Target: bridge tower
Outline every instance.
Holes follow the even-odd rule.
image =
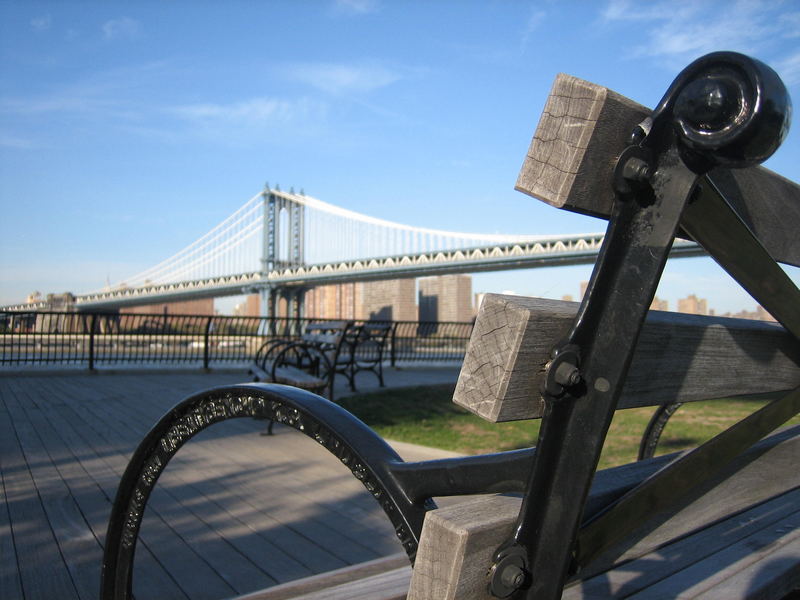
[[[304,242],[305,206],[291,199],[294,194],[292,189],[288,195],[280,193],[279,185],[273,192],[266,183],[262,196],[264,205],[263,216],[263,244],[261,264],[262,275],[265,280],[269,272],[286,268],[298,267],[304,264]],[[287,302],[289,316],[299,318],[303,316],[303,307],[304,289],[279,288],[269,285],[261,290],[262,314],[266,316],[276,315],[279,296],[283,296]]]

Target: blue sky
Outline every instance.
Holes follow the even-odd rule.
[[[553,78],[562,71],[596,82],[652,107],[681,68],[709,50],[735,50],[760,58],[779,72],[796,102],[800,95],[800,6],[797,2],[721,1],[658,2],[590,1],[493,2],[342,0],[283,2],[226,1],[98,2],[0,2],[0,304],[21,301],[30,291],[83,293],[124,279],[151,266],[192,242],[262,189],[265,182],[298,189],[326,201],[376,217],[438,229],[495,233],[568,233],[604,230],[604,222],[552,209],[512,189]],[[669,264],[659,295],[671,301],[695,292],[719,311],[753,310],[755,303],[707,259],[683,259]],[[556,297],[576,293],[589,267],[510,271],[476,276],[473,290]],[[797,125],[767,167],[800,181],[800,136]]]

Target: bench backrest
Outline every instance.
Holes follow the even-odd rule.
[[[302,336],[303,341],[316,346],[326,349],[334,349],[340,347],[347,334],[353,327],[353,321],[340,321],[314,322],[307,325]]]
[[[409,598],[488,599],[486,570],[494,563],[494,584],[505,567],[508,581],[522,580],[521,557],[515,557],[511,537],[524,526],[523,513],[533,516],[536,549],[528,549],[536,592],[547,598],[560,596],[559,574],[548,573],[537,579],[537,573],[597,560],[624,560],[631,555],[603,556],[613,542],[613,526],[629,519],[638,526],[663,516],[668,503],[678,511],[693,503],[691,488],[670,485],[683,479],[706,491],[716,489],[712,504],[700,510],[707,524],[798,485],[797,476],[781,477],[786,457],[798,452],[797,432],[772,438],[765,449],[746,449],[759,438],[747,431],[753,428],[765,435],[782,420],[800,411],[800,354],[796,310],[800,303],[796,286],[781,279],[780,299],[775,300],[777,316],[784,324],[650,311],[642,328],[617,404],[610,410],[753,393],[794,390],[700,448],[672,461],[656,475],[638,480],[630,474],[642,469],[633,464],[609,476],[612,482],[629,479],[632,490],[615,499],[595,520],[580,522],[585,498],[564,491],[578,488],[569,472],[575,465],[584,447],[598,453],[606,432],[602,424],[589,421],[608,418],[602,410],[589,407],[564,408],[552,396],[553,364],[571,364],[565,337],[576,331],[577,304],[515,296],[487,295],[480,307],[453,400],[486,420],[494,422],[545,417],[526,499],[483,497],[466,506],[431,513],[425,522]],[[609,219],[625,211],[615,208],[615,163],[631,143],[631,131],[653,112],[607,89],[566,75],[557,76],[515,187],[555,207]],[[774,260],[800,265],[800,186],[758,166],[735,170],[717,168],[701,178],[701,187],[720,191],[746,226],[732,234],[754,233]],[[610,385],[606,378],[572,379],[568,368],[559,380],[564,385],[592,387],[597,400]],[[759,460],[758,490],[742,489],[741,479],[724,486],[733,473],[750,469]],[[577,515],[575,534],[553,525],[568,509]],[[656,530],[661,537],[654,541],[640,531],[638,552],[663,542],[669,531]],[[733,273],[739,281],[751,282],[753,264],[764,265],[763,257]],[[681,529],[672,522],[668,529],[681,536],[703,525],[693,520]],[[748,258],[725,256],[728,268]],[[599,297],[624,292],[601,287]],[[695,234],[697,219],[681,223]],[[578,391],[575,402],[589,402]],[[584,429],[590,441],[580,444]],[[762,293],[763,282],[752,283]],[[609,478],[594,477],[596,485]],[[579,539],[571,556],[573,540]]]
[[[368,322],[360,326],[353,340],[353,352],[356,359],[364,361],[373,361],[382,360],[384,351],[389,337],[392,331],[392,326],[390,323]]]
[[[776,324],[744,320],[650,311],[619,406],[624,408],[762,392],[788,390],[800,385],[800,344],[795,336]],[[628,144],[630,133],[651,111],[609,89],[560,73],[555,81],[518,178],[515,188],[560,209],[609,218],[614,198],[612,166]],[[480,308],[453,401],[492,422],[541,417],[541,379],[553,346],[565,333],[577,313],[577,304],[539,299],[488,295]],[[727,196],[776,260],[799,266],[800,250],[796,232],[800,230],[800,186],[759,166],[742,169],[714,169],[707,177]]]

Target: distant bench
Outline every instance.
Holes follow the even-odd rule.
[[[393,330],[392,324],[384,322],[367,322],[357,327],[356,334],[349,345],[350,358],[348,366],[349,374],[349,382],[352,390],[356,391],[355,377],[359,372],[366,371],[372,372],[376,376],[381,387],[385,386],[383,374],[383,363],[388,342]]]
[[[340,320],[336,321],[314,322],[308,324],[299,340],[278,339],[265,342],[258,350],[250,369],[256,380],[290,385],[325,395],[330,400],[334,400],[334,380],[337,373],[346,376],[351,391],[356,391],[356,375],[363,371],[373,372],[382,388],[385,384],[383,374],[383,365],[386,346],[393,327],[390,323],[378,322],[367,322],[356,326],[352,321]]]
[[[342,366],[348,369],[352,354],[348,337],[355,335],[356,331],[352,321],[315,322],[308,324],[299,340],[278,339],[265,342],[258,350],[250,370],[257,380],[284,384],[326,395],[329,399],[333,399],[334,393],[333,385],[335,376]]]

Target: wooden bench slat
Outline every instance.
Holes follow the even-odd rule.
[[[718,573],[717,578],[718,584],[706,590],[698,596],[698,600],[711,600],[721,598],[734,598],[746,590],[746,599],[781,598],[787,597],[791,592],[800,588],[800,513],[795,513],[792,523],[784,522],[777,524],[779,528],[772,530],[773,539],[766,540],[770,544],[750,555],[751,560],[747,560],[747,566],[743,568],[742,561]],[[757,539],[751,538],[741,543],[745,552],[752,552],[754,544],[764,544],[763,535]],[[794,530],[786,530],[793,526]]]
[[[288,365],[284,365],[277,367],[274,379],[272,376],[272,370],[271,365],[267,364],[265,370],[257,365],[250,365],[250,372],[260,381],[276,383],[312,390],[320,390],[326,386],[327,382],[306,372],[299,368]]]
[[[330,345],[334,347],[338,345],[342,337],[342,333],[318,333],[310,334],[311,333],[302,335],[303,341],[318,346]]]
[[[338,320],[334,321],[314,322],[308,324],[306,328],[307,331],[320,330],[343,330],[350,326],[353,322],[345,320]]]
[[[491,600],[486,587],[486,573],[495,549],[509,537],[514,527],[522,498],[509,496],[482,496],[463,503],[434,510],[426,515],[408,598],[414,600],[433,598],[444,600]],[[594,563],[604,570],[648,553],[672,540],[702,529],[710,523],[727,518],[747,508],[800,486],[800,471],[795,467],[800,451],[800,426],[794,426],[766,438],[738,457],[726,468],[693,493],[676,514],[655,525],[647,525],[625,546],[611,550]],[[591,495],[609,494],[609,480],[614,486],[620,472],[624,481],[633,473],[643,477],[653,470],[648,460],[596,473]]]
[[[586,600],[592,598],[624,597],[637,598],[676,598],[682,593],[693,596],[706,594],[710,598],[738,598],[755,583],[776,586],[793,586],[791,571],[787,575],[785,562],[767,577],[759,576],[754,572],[765,566],[761,561],[768,555],[778,556],[786,552],[797,552],[795,545],[800,532],[798,505],[800,490],[795,489],[717,523],[695,534],[676,541],[623,565],[567,587],[562,595],[562,600]],[[729,593],[723,593],[719,587],[726,587],[720,578],[722,573],[725,580],[738,580]],[[782,597],[783,594],[772,594],[767,597]],[[708,593],[715,589],[718,593]]]
[[[327,600],[339,598],[344,599],[356,598],[365,585],[372,585],[376,595],[364,597],[373,600],[391,600],[405,598],[411,575],[411,567],[406,553],[399,553],[385,557],[301,579],[238,597],[236,600],[310,600],[318,598]],[[384,590],[386,595],[380,595],[380,590]],[[348,597],[347,593],[354,594]]]
[[[373,576],[350,583],[337,586],[320,591],[296,597],[291,600],[405,600],[413,568],[409,565],[383,574]]]
[[[800,385],[800,345],[778,324],[749,320],[649,311],[619,403],[619,408],[654,405],[675,401],[690,401],[792,389]],[[540,392],[551,349],[569,330],[578,308],[578,303],[513,296],[487,294],[480,308],[454,394],[455,403],[490,421],[497,422],[541,417],[543,406]]]
[[[557,207],[581,213],[608,218],[614,198],[612,183],[613,168],[621,152],[629,143],[629,137],[634,127],[651,114],[651,110],[607,88],[564,74],[559,74],[555,81],[516,183],[516,189]],[[717,169],[708,176],[731,202],[772,256],[778,261],[800,266],[800,246],[796,242],[796,233],[800,228],[800,186],[763,167],[733,170]]]

